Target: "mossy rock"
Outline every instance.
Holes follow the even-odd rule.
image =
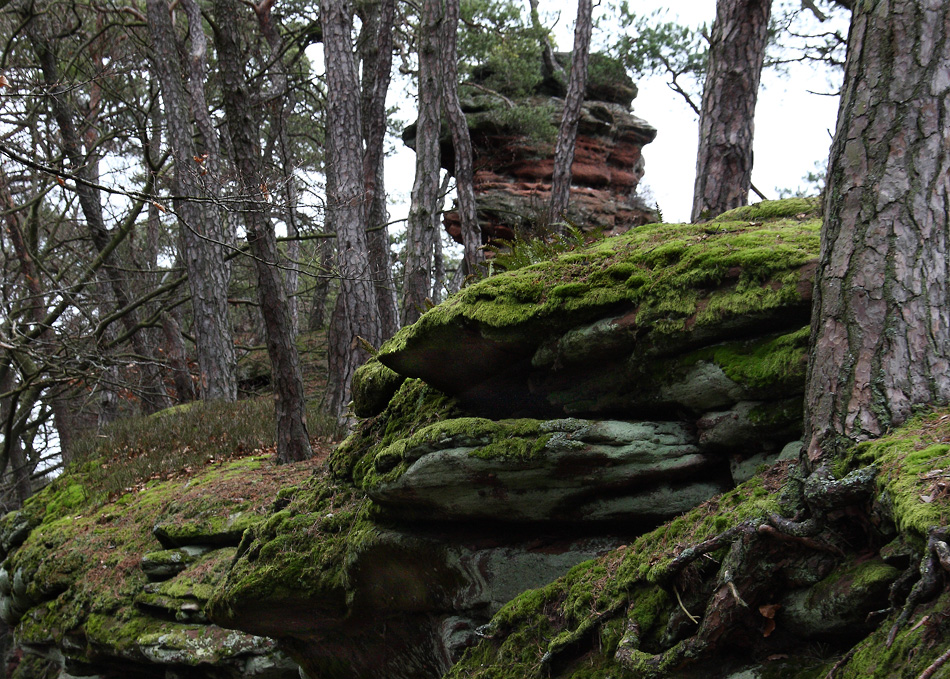
[[[457,400],[449,397],[418,379],[408,379],[403,381],[394,395],[379,414],[359,421],[352,434],[337,447],[330,457],[328,465],[335,478],[344,481],[353,481],[354,469],[371,452],[407,437],[414,431],[433,423],[467,414],[458,407]]]
[[[163,522],[172,526],[193,524],[197,517],[226,517],[240,512],[249,525],[262,519],[278,489],[306,478],[312,471],[306,464],[273,467],[260,457],[238,459],[191,470],[191,475],[141,484],[133,491],[108,499],[89,486],[82,467],[67,472],[28,501],[20,515],[5,518],[8,525],[20,525],[26,516],[33,528],[21,544],[13,546],[4,563],[8,586],[0,586],[0,598],[6,621],[15,627],[17,642],[31,648],[58,648],[68,661],[91,669],[118,664],[132,672],[151,665],[218,663],[222,677],[244,676],[248,658],[275,653],[273,642],[208,625],[203,610],[205,601],[230,564],[234,549],[175,551],[183,559],[163,575],[164,583],[151,583],[142,567],[143,556],[171,566],[176,560],[171,553],[158,554],[161,545],[152,534],[152,527]],[[274,676],[297,676],[291,667]],[[174,518],[179,511],[182,515],[180,525]]]
[[[354,374],[352,383],[353,403],[353,411],[359,417],[363,418],[375,416],[384,410],[386,406],[398,390],[405,378],[399,375],[373,357],[358,369]]]
[[[538,351],[555,345],[577,328],[603,321],[595,347],[606,347],[608,355],[591,350],[587,353],[623,361],[632,354],[648,362],[742,337],[793,332],[807,324],[810,311],[811,281],[818,251],[819,220],[783,216],[760,221],[721,221],[713,225],[649,225],[556,257],[552,260],[493,276],[470,286],[422,316],[416,324],[403,329],[380,349],[378,360],[402,375],[421,378],[436,388],[459,399],[472,413],[489,417],[547,417],[567,414],[536,387],[544,362]],[[798,202],[786,210],[801,210]]]
[[[891,631],[902,605],[887,611],[888,591],[906,567],[916,568],[929,526],[947,526],[950,499],[944,491],[950,451],[950,413],[944,410],[915,418],[877,441],[860,444],[836,471],[839,476],[872,462],[880,468],[876,506],[877,538],[870,526],[854,526],[853,548],[844,541],[837,550],[817,543],[803,549],[792,541],[748,538],[762,550],[749,555],[772,555],[734,571],[737,587],[753,616],[718,622],[723,634],[711,648],[690,643],[697,627],[686,618],[689,611],[700,619],[711,596],[729,590],[722,580],[708,580],[724,563],[739,564],[734,542],[724,542],[686,574],[669,570],[673,558],[740,523],[752,521],[749,536],[763,534],[766,517],[793,500],[801,481],[793,474],[780,494],[778,467],[598,559],[574,568],[568,575],[542,589],[524,593],[501,610],[483,631],[484,636],[446,676],[452,678],[577,677],[640,676],[658,679],[699,679],[705,677],[790,677],[800,679],[834,676],[915,679],[941,666],[950,634],[950,596],[945,591],[919,603],[903,626]],[[782,575],[760,590],[743,577],[776,578],[764,563],[770,560]],[[880,537],[897,531],[902,548],[880,548]],[[839,525],[824,540],[848,524],[841,516]]]

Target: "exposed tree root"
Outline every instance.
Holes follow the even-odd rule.
[[[808,558],[807,553],[821,552],[830,555],[835,562],[847,556],[839,545],[844,539],[841,533],[831,529],[832,523],[850,533],[863,536],[867,529],[866,507],[874,492],[875,468],[858,469],[839,481],[823,469],[812,474],[802,482],[797,494],[803,507],[793,519],[777,516],[743,522],[700,544],[687,548],[671,561],[665,575],[672,580],[700,557],[729,547],[717,572],[714,588],[694,634],[656,655],[641,650],[641,629],[628,613],[628,625],[614,659],[638,677],[662,677],[670,668],[679,667],[708,656],[726,642],[754,645],[770,635],[775,625],[760,612],[760,607],[774,605],[775,581],[785,566]],[[934,554],[945,554],[950,564],[950,548],[940,552],[936,547],[929,551]],[[827,676],[833,677],[836,669],[846,663],[850,656],[846,656]],[[861,505],[862,511],[851,511],[857,505]]]
[[[927,546],[919,565],[919,579],[914,585],[907,597],[904,607],[891,629],[886,642],[886,647],[890,648],[901,628],[907,623],[917,606],[933,598],[937,593],[943,580],[941,571],[950,571],[950,547],[946,544],[950,536],[950,528],[932,528],[928,537]]]
[[[949,649],[941,655],[929,666],[922,672],[918,679],[930,679],[950,658],[950,649]]]

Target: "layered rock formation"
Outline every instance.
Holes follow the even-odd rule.
[[[905,626],[890,629],[912,585],[929,526],[950,524],[949,413],[936,413],[859,450],[836,471],[866,490],[861,511],[827,505],[826,532],[808,533],[790,518],[804,497],[818,507],[836,480],[803,480],[796,467],[811,278],[818,244],[817,201],[785,201],[738,209],[707,225],[653,225],[472,285],[401,332],[357,373],[355,409],[364,419],[324,466],[265,468],[254,458],[94,501],[84,495],[83,470],[73,471],[0,525],[4,559],[0,577],[0,611],[15,628],[22,658],[16,678],[39,677],[52,664],[68,677],[289,677],[340,679],[468,677],[685,678],[933,676],[950,636],[950,597],[913,594]]]
[[[494,239],[511,240],[517,234],[530,234],[538,227],[549,204],[554,152],[553,142],[563,111],[564,86],[551,79],[539,80],[529,92],[486,87],[485,82],[493,85],[490,72],[483,69],[470,81],[460,85],[462,107],[468,121],[474,153],[474,186],[484,243]],[[652,142],[658,132],[650,124],[631,113],[631,104],[638,90],[620,65],[600,54],[592,55],[594,61],[580,119],[572,175],[571,202],[566,218],[585,230],[598,229],[612,235],[656,220],[654,206],[647,205],[637,196],[637,187],[644,173],[643,146]],[[461,228],[457,212],[451,210],[443,215],[447,232],[461,244]],[[448,133],[442,139],[442,164],[450,172],[454,172],[454,153]],[[415,125],[408,127],[403,139],[414,148]],[[569,53],[559,54],[562,63],[569,66]]]
[[[814,202],[797,201],[733,213],[710,225],[653,225],[469,287],[398,334],[358,375],[356,411],[366,418],[332,458],[327,477],[299,488],[282,511],[246,533],[227,581],[210,601],[209,614],[218,624],[278,638],[311,677],[440,677],[478,637],[478,630],[514,592],[547,584],[553,577],[730,488],[798,438],[811,276],[819,238]]]
[[[269,461],[259,457],[213,466],[193,475],[144,485],[112,499],[95,496],[86,470],[73,470],[29,500],[23,510],[6,516],[0,524],[0,550],[4,559],[0,574],[0,617],[15,630],[17,653],[7,676],[18,679],[46,677],[234,678],[298,679],[297,664],[271,639],[213,625],[205,613],[206,602],[230,564],[245,528],[261,519],[282,486],[308,477],[309,467],[273,469]]]

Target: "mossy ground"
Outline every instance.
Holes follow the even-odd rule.
[[[309,476],[316,461],[276,467],[269,457],[255,456],[207,465],[165,480],[157,479],[139,484],[133,489],[112,499],[88,485],[88,471],[68,472],[28,501],[18,518],[28,517],[34,527],[25,543],[13,550],[3,563],[5,570],[26,580],[26,597],[34,603],[20,621],[15,632],[20,643],[61,645],[68,639],[80,659],[95,649],[109,649],[114,656],[131,657],[147,635],[172,634],[179,630],[192,638],[207,637],[204,626],[190,626],[151,616],[137,605],[137,598],[150,586],[139,564],[143,555],[161,548],[152,533],[152,527],[163,522],[181,526],[225,521],[236,513],[259,520],[267,514],[278,491]],[[203,604],[231,561],[213,552],[158,588],[163,595]],[[4,522],[14,522],[18,515],[9,515]],[[210,649],[213,639],[204,639]]]
[[[363,494],[349,485],[334,480],[328,471],[323,470],[295,488],[286,490],[277,501],[281,508],[266,520],[246,532],[225,580],[219,586],[208,605],[209,616],[226,624],[239,620],[244,624],[266,624],[266,621],[248,622],[247,618],[265,617],[269,614],[281,615],[284,608],[299,600],[320,601],[327,614],[343,615],[346,604],[346,565],[349,557],[374,535],[375,527],[371,520],[372,506]]]

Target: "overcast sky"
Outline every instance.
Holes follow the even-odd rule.
[[[827,75],[807,66],[792,66],[785,74],[765,71],[756,109],[753,183],[769,198],[777,198],[777,188],[794,188],[800,185],[804,175],[826,161],[837,113],[837,97],[811,93],[832,91],[835,86],[829,83]],[[633,105],[633,112],[658,129],[657,139],[643,150],[647,171],[643,180],[660,206],[665,221],[688,221],[691,206],[698,138],[697,118],[679,95],[671,91],[662,77],[638,81],[639,94]],[[387,163],[387,188],[396,199],[400,196],[407,201],[413,178],[413,153],[407,149],[397,148],[397,152]],[[712,22],[715,17],[715,0],[676,0],[675,9],[668,9],[670,19],[693,25]],[[573,40],[573,27],[577,4],[568,0],[547,3],[552,7],[562,6],[561,17],[554,27],[559,49],[570,50]],[[673,4],[659,0],[629,0],[630,7],[644,16]],[[393,102],[399,95],[398,86],[394,81]],[[394,206],[393,217],[398,219],[401,207]],[[847,25],[835,26],[846,33]]]

